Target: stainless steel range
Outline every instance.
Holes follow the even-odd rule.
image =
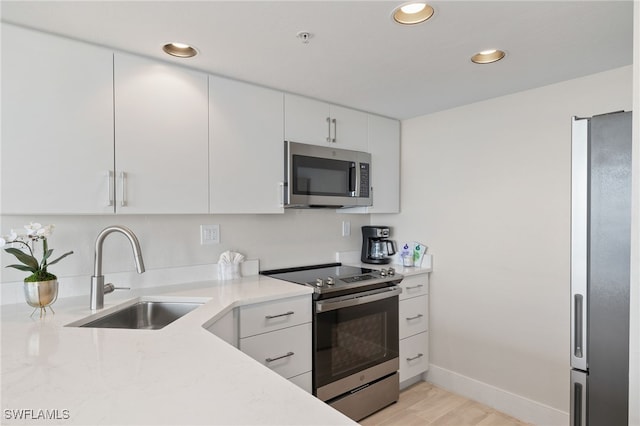
[[[396,401],[399,395],[399,377],[397,372],[399,365],[398,296],[402,290],[397,286],[404,277],[395,273],[394,268],[373,269],[349,266],[334,263],[319,265],[265,271],[261,274],[314,288],[313,305],[313,393],[320,399],[357,421]]]

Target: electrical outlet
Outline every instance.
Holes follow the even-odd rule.
[[[350,221],[343,221],[342,224],[342,235],[343,237],[347,237],[351,235],[351,230]]]
[[[201,245],[220,244],[220,228],[218,224],[214,225],[201,225],[200,229],[201,241]]]

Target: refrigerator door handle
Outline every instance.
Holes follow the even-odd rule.
[[[584,329],[582,320],[583,316],[583,296],[579,294],[574,294],[574,311],[573,348],[572,355],[579,359],[583,358],[583,329]]]
[[[585,372],[573,370],[571,373],[570,407],[570,426],[586,426],[587,394],[587,376]]]
[[[572,121],[572,153],[571,182],[572,195],[571,202],[571,337],[571,367],[586,371],[588,367],[587,350],[588,341],[587,336],[588,331],[587,314],[588,307],[587,288],[588,264],[587,260],[588,246],[587,238],[588,232],[588,150],[589,120],[574,117]]]

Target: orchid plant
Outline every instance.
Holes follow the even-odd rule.
[[[20,248],[13,247],[5,248],[6,253],[14,255],[21,264],[16,264],[8,265],[8,267],[32,273],[30,276],[24,279],[25,282],[32,282],[54,280],[58,278],[55,275],[47,271],[48,266],[53,265],[74,252],[72,250],[53,260],[49,260],[53,252],[53,249],[49,249],[47,239],[53,233],[54,225],[46,225],[44,226],[39,223],[31,223],[24,226],[26,233],[20,235],[12,229],[9,235],[0,237],[0,247],[7,245],[11,245],[18,244]],[[35,246],[38,241],[42,241],[42,260],[38,261],[34,254]]]

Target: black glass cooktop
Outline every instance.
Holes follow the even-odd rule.
[[[403,278],[400,274],[389,273],[389,269],[382,273],[378,270],[361,267],[343,265],[339,263],[315,265],[261,271],[261,275],[267,275],[271,277],[307,286],[313,287],[315,292],[320,294],[342,292],[340,293],[359,291],[364,287],[377,287],[388,286],[399,283]]]

